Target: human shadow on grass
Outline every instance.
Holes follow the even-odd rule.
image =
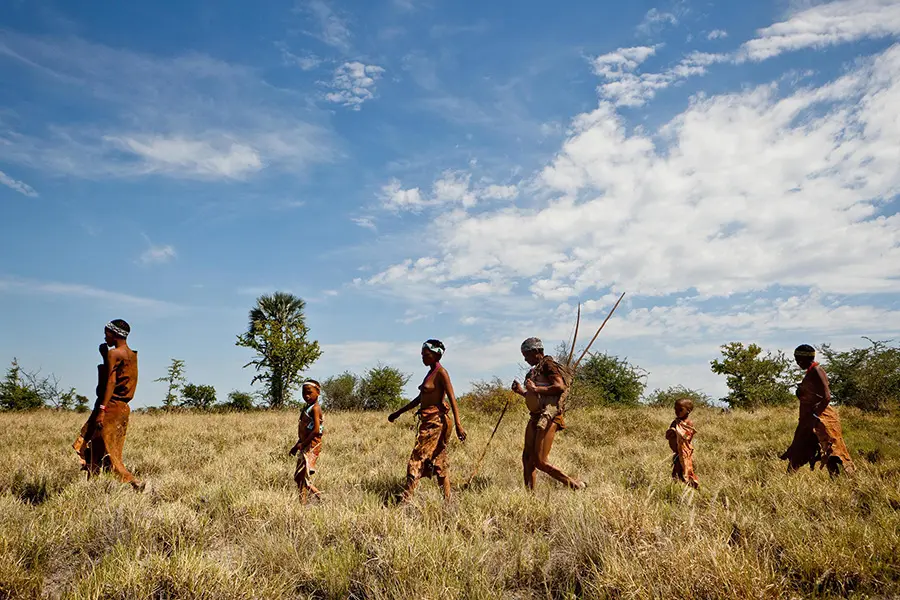
[[[404,490],[405,478],[401,479],[393,476],[385,475],[379,475],[379,476],[363,479],[361,483],[361,487],[365,492],[376,495],[381,501],[384,506],[393,506],[400,502]]]
[[[364,491],[375,495],[379,498],[384,506],[393,506],[401,503],[406,478],[400,478],[384,475],[374,477],[362,480],[361,486]],[[470,480],[452,484],[454,492],[461,493],[482,492],[490,487],[492,479],[478,474]],[[417,490],[433,481],[429,478],[422,478],[419,482]]]

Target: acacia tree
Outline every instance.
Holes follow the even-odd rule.
[[[309,331],[304,319],[305,301],[289,293],[277,292],[273,294],[260,296],[249,313],[248,330],[237,338],[236,346],[250,348],[256,352],[256,357],[244,367],[254,366],[257,372],[251,383],[260,381],[265,384],[268,403],[273,408],[283,407],[290,399],[291,390],[298,385],[302,373],[321,356],[322,352],[317,341],[307,339]]]
[[[781,405],[790,403],[793,399],[791,389],[798,379],[791,362],[782,352],[763,354],[763,349],[755,343],[745,347],[741,342],[732,342],[721,346],[722,358],[711,361],[711,369],[715,374],[726,375],[726,384],[731,391],[724,400],[733,408],[746,408],[750,409],[762,406]]]
[[[182,394],[183,399],[180,405],[200,410],[209,410],[216,402],[216,392],[214,386],[189,383],[183,386]]]
[[[167,393],[163,405],[166,410],[170,410],[176,403],[178,399],[178,392],[184,385],[186,381],[184,364],[184,360],[172,358],[166,376],[155,379],[154,381],[167,383]]]
[[[44,400],[36,389],[29,386],[15,357],[10,367],[7,371],[5,378],[0,384],[0,410],[31,410],[44,406]]]

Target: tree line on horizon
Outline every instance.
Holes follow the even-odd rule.
[[[310,339],[305,317],[305,301],[291,293],[277,292],[260,296],[249,313],[247,330],[237,336],[236,345],[255,351],[251,360],[244,366],[256,370],[250,385],[262,384],[262,389],[255,393],[234,390],[220,403],[214,386],[187,381],[185,361],[173,358],[165,375],[154,380],[168,384],[161,406],[145,410],[247,411],[261,408],[280,409],[296,405],[294,394],[302,382],[304,373],[323,354],[318,342]],[[836,351],[828,344],[820,345],[821,362],[829,376],[834,403],[876,412],[900,406],[900,348],[889,341],[866,339],[869,345],[844,351]],[[768,352],[754,343],[730,342],[720,347],[721,356],[710,363],[711,371],[725,377],[729,393],[717,403],[735,410],[788,405],[795,401],[794,390],[801,376],[790,357],[780,351]],[[689,397],[698,405],[716,405],[716,401],[702,391],[679,385],[645,394],[647,371],[623,358],[606,353],[590,353],[574,374],[567,400],[568,409],[598,406],[629,407],[643,406],[671,406],[677,398]],[[378,364],[361,375],[346,371],[321,381],[324,405],[331,410],[388,410],[404,404],[403,389],[411,376],[391,366]],[[43,375],[38,371],[24,371],[15,358],[0,385],[0,411],[43,409],[90,411],[89,399],[72,389],[65,390],[54,375]],[[460,401],[483,411],[499,410],[505,403],[522,401],[501,379],[473,381],[469,392],[460,396]],[[561,344],[556,355],[565,356],[569,349]]]

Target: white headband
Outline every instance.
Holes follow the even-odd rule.
[[[124,329],[117,326],[111,322],[110,322],[104,327],[113,333],[118,336],[124,339],[128,336],[129,332],[125,331]]]

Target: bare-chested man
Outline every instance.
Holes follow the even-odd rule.
[[[452,429],[448,413],[452,410],[459,441],[465,441],[466,433],[461,424],[455,395],[448,372],[439,364],[446,347],[441,341],[432,339],[425,342],[422,347],[421,354],[423,364],[429,367],[429,371],[419,388],[420,394],[408,404],[390,415],[387,419],[393,423],[400,415],[417,406],[421,406],[417,412],[420,419],[417,439],[408,463],[406,483],[402,501],[407,502],[412,496],[420,478],[435,475],[442,489],[445,500],[450,500],[451,489],[447,456],[447,447]],[[445,400],[449,398],[449,408]]]
[[[144,491],[145,484],[136,479],[125,467],[122,456],[126,432],[130,411],[129,402],[134,396],[138,378],[137,352],[128,347],[126,339],[130,332],[130,326],[124,320],[116,319],[105,326],[105,341],[99,348],[104,363],[98,366],[97,398],[94,409],[73,446],[80,457],[83,469],[87,471],[89,478],[103,470],[110,470],[122,481],[131,484],[137,491]]]
[[[799,402],[799,421],[791,445],[780,458],[789,461],[788,471],[793,472],[808,463],[812,469],[817,461],[826,467],[832,476],[839,475],[841,465],[848,472],[853,472],[854,466],[843,438],[839,419],[836,411],[830,406],[831,396],[829,382],[824,370],[815,359],[815,348],[805,344],[798,347],[794,353],[795,361],[806,373],[796,392]]]
[[[518,381],[513,381],[512,390],[525,397],[526,404],[531,414],[525,433],[525,443],[522,456],[525,486],[530,490],[534,489],[537,469],[543,472],[572,489],[585,489],[585,483],[572,478],[547,461],[557,431],[565,427],[562,408],[560,403],[561,397],[567,388],[560,366],[552,357],[544,355],[544,348],[540,339],[533,337],[525,340],[521,346],[521,352],[527,363],[532,367],[526,375],[524,388]]]

